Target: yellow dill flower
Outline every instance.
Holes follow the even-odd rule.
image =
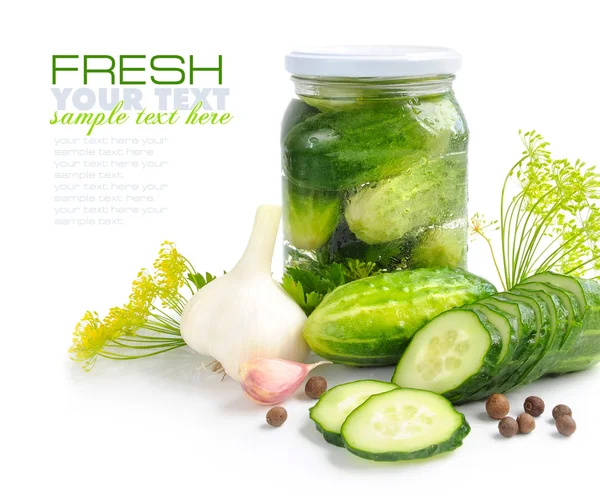
[[[129,298],[129,302],[128,306],[131,306],[131,311],[135,310],[141,314],[146,315],[149,308],[160,292],[160,289],[155,280],[144,268],[138,274],[137,278],[132,282],[132,290]]]
[[[122,307],[115,307],[111,308],[105,318],[101,321],[96,312],[87,311],[82,319],[76,326],[73,339],[73,344],[69,351],[73,360],[86,362],[86,370],[91,369],[99,355],[104,351],[107,346],[112,345],[119,337],[135,335],[136,331],[144,326],[150,313],[150,305],[156,297],[158,290],[151,276],[142,269],[137,278],[132,284],[132,290],[129,302]]]
[[[486,237],[485,233],[488,231],[498,230],[498,223],[496,220],[492,221],[487,221],[482,214],[477,213],[471,217],[469,228],[469,232],[471,236],[481,236]]]
[[[73,337],[73,343],[69,351],[73,360],[86,362],[85,369],[90,370],[93,366],[98,355],[104,348],[109,341],[115,338],[113,329],[107,328],[99,319],[97,312],[86,311],[80,322],[76,325]]]
[[[142,269],[133,282],[128,302],[124,306],[111,308],[105,318],[101,321],[96,312],[87,311],[75,328],[72,345],[69,350],[72,360],[84,362],[84,369],[88,371],[92,369],[98,357],[123,360],[151,356],[185,346],[185,341],[180,337],[178,320],[155,307],[154,300],[161,299],[163,304],[181,315],[186,299],[179,291],[185,284],[194,293],[186,278],[191,273],[202,279],[203,286],[215,278],[207,273],[206,278],[196,273],[190,263],[176,249],[174,243],[166,241],[162,244],[158,257],[153,266],[155,270],[154,277],[147,269]],[[191,280],[199,288],[199,281]]]
[[[177,250],[174,243],[165,240],[161,246],[157,260],[154,262],[155,274],[154,278],[156,285],[159,289],[157,294],[166,302],[174,300],[176,301],[181,299],[179,291],[184,285],[186,281],[186,276],[190,270],[186,263],[186,260]]]
[[[111,337],[113,341],[124,335],[133,335],[139,328],[143,326],[149,313],[148,309],[144,310],[131,304],[131,302],[121,307],[112,307],[102,323],[107,330],[106,334]]]

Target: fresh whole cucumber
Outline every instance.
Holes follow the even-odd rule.
[[[395,364],[416,330],[444,311],[470,303],[495,293],[495,287],[486,280],[460,269],[444,268],[425,268],[380,274],[343,285],[328,294],[308,319],[304,329],[304,338],[315,353],[336,363],[357,366],[377,366]]]

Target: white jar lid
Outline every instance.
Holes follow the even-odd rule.
[[[343,46],[314,48],[294,51],[287,55],[285,61],[285,69],[294,75],[313,76],[348,77],[402,77],[453,74],[461,68],[461,55],[451,48],[423,46],[377,45],[372,46],[364,45],[362,46]]]

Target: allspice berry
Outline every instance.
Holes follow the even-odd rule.
[[[505,417],[498,423],[498,428],[501,435],[507,438],[513,437],[519,431],[519,426],[516,420],[510,417]]]
[[[525,399],[524,406],[524,411],[534,417],[538,417],[543,413],[545,409],[545,405],[543,400],[536,396],[531,396]]]
[[[555,420],[564,415],[572,416],[572,412],[571,408],[566,405],[562,404],[558,404],[560,405],[555,406],[552,411],[552,415]]]
[[[486,411],[491,418],[498,420],[503,419],[509,413],[510,407],[508,399],[502,394],[492,394],[487,400],[485,405]]]
[[[559,433],[564,436],[571,436],[575,432],[576,428],[576,423],[574,419],[569,415],[561,415],[556,421],[556,426]]]
[[[327,382],[325,378],[321,376],[312,376],[307,382],[305,388],[305,392],[307,396],[314,399],[318,399],[327,389]]]
[[[287,419],[288,415],[286,409],[280,406],[277,406],[272,408],[267,412],[266,416],[266,420],[269,425],[276,427],[283,425]]]
[[[517,417],[517,421],[519,429],[519,432],[523,434],[527,434],[534,430],[536,425],[535,420],[530,414],[526,413],[522,413]]]

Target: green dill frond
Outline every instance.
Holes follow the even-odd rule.
[[[566,274],[594,276],[600,267],[600,209],[598,203],[600,196],[600,175],[595,168],[580,160],[554,159],[549,149],[549,144],[536,130],[523,133],[519,132],[524,148],[521,159],[510,170],[503,185],[500,216],[503,270],[498,271],[505,287],[509,289],[531,275],[548,270],[556,270]],[[469,231],[473,234],[481,235],[492,248],[490,238],[483,233],[494,224],[486,224],[481,218],[473,217]]]

